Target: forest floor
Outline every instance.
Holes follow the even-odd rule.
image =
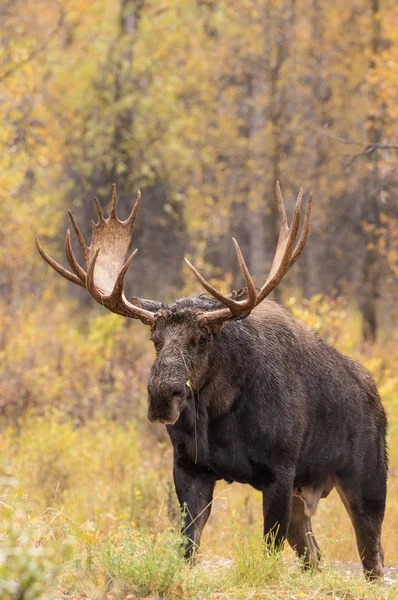
[[[118,588],[108,591],[92,590],[90,594],[61,593],[61,598],[68,600],[132,600],[144,597],[150,600],[159,600],[167,598],[180,598],[220,600],[246,599],[257,598],[276,600],[316,599],[327,600],[396,600],[398,596],[398,567],[385,566],[384,580],[371,585],[365,581],[360,563],[340,561],[336,561],[323,566],[322,572],[313,574],[301,572],[297,561],[287,560],[278,569],[278,577],[261,584],[254,581],[262,575],[246,572],[247,580],[236,581],[234,566],[231,560],[219,557],[203,561],[190,571],[193,579],[197,583],[192,587],[186,588],[178,586],[168,593],[155,593],[142,594],[142,590],[133,587],[124,589]],[[232,581],[228,582],[228,571],[232,576]]]

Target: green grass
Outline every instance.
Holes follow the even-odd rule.
[[[28,532],[15,529],[2,543],[3,548],[0,557],[0,587],[2,600],[27,599],[85,598],[110,600],[140,598],[189,598],[240,599],[255,598],[284,599],[289,598],[391,600],[398,598],[398,585],[368,584],[359,576],[348,577],[335,567],[325,566],[321,573],[308,573],[301,570],[299,562],[284,554],[272,552],[265,556],[261,536],[242,535],[238,538],[231,536],[229,551],[235,556],[230,560],[203,556],[196,567],[188,567],[182,558],[180,540],[174,532],[168,531],[157,535],[149,534],[126,527],[122,527],[111,535],[104,536],[98,544],[66,540],[56,550],[53,543],[36,544]]]
[[[182,558],[179,531],[179,513],[172,483],[170,445],[157,440],[151,429],[139,431],[132,425],[124,426],[105,422],[93,422],[80,426],[60,415],[48,414],[48,417],[28,417],[18,430],[8,429],[0,437],[0,600],[26,600],[66,598],[116,600],[130,597],[173,598],[303,598],[398,599],[398,583],[392,586],[367,584],[360,573],[349,578],[333,562],[340,561],[359,562],[352,527],[336,493],[321,502],[314,523],[314,530],[324,556],[323,572],[314,574],[302,572],[299,562],[288,546],[283,553],[265,552],[261,534],[262,522],[261,495],[247,486],[218,483],[209,522],[204,532],[198,564],[194,569],[187,566]],[[398,565],[397,507],[398,493],[396,478],[392,476],[389,482],[389,493],[383,540],[387,564]],[[393,470],[397,458],[394,444],[391,453]]]

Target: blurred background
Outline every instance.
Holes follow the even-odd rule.
[[[390,438],[397,440],[398,336],[396,328],[398,289],[398,4],[391,0],[177,0],[0,0],[0,426],[0,453],[7,458],[5,468],[19,482],[15,498],[25,494],[32,502],[23,509],[32,521],[49,506],[66,506],[80,528],[108,513],[118,522],[155,523],[160,506],[171,506],[171,453],[163,427],[146,424],[146,380],[153,353],[145,326],[105,312],[82,290],[61,279],[40,258],[34,246],[35,234],[49,253],[62,262],[68,208],[72,209],[89,243],[95,195],[107,210],[113,181],[117,183],[120,215],[126,217],[140,187],[143,199],[132,242],[140,250],[127,278],[130,295],[168,301],[200,290],[183,265],[184,254],[225,292],[243,286],[230,237],[237,237],[257,286],[263,284],[273,257],[279,228],[274,187],[279,179],[290,216],[300,186],[314,193],[311,233],[304,253],[277,290],[276,298],[328,341],[366,365],[375,377],[390,418]],[[396,445],[391,443],[390,531],[398,529],[398,498],[394,469],[398,468]],[[246,490],[231,510],[241,510],[243,528],[251,520],[251,493]],[[129,490],[129,502],[108,491],[118,477]],[[103,503],[94,509],[89,499],[95,481],[103,486]],[[121,443],[109,458],[109,474],[97,454],[107,445]],[[128,451],[125,423],[134,428],[137,443]],[[146,451],[155,471],[142,466],[137,457]],[[341,516],[329,518],[329,535],[334,536]],[[141,484],[131,483],[131,472],[141,468]],[[142,488],[154,503],[142,503]],[[123,456],[128,465],[115,475]],[[355,557],[352,539],[346,554]],[[212,526],[223,531],[223,519]],[[89,433],[88,437],[75,434],[78,429]],[[94,449],[98,470],[92,469]]]
[[[308,299],[318,294],[348,304],[356,311],[359,338],[368,343],[392,338],[397,315],[398,275],[398,85],[397,4],[388,0],[301,1],[291,0],[188,1],[100,0],[50,2],[46,0],[4,0],[1,4],[0,89],[0,183],[1,207],[0,285],[2,316],[1,348],[10,343],[15,327],[27,328],[28,319],[46,328],[47,343],[59,343],[55,322],[59,310],[68,336],[87,310],[104,315],[83,290],[59,280],[39,258],[32,241],[36,234],[50,253],[61,260],[69,207],[73,210],[89,242],[95,195],[105,208],[109,203],[112,183],[117,182],[121,217],[127,216],[139,186],[144,196],[132,243],[140,249],[128,279],[130,294],[169,302],[182,293],[194,293],[198,288],[191,274],[184,271],[183,258],[187,254],[205,273],[229,290],[243,285],[230,237],[237,237],[258,286],[265,280],[275,249],[279,226],[274,187],[279,179],[290,214],[300,185],[315,194],[310,240],[297,265],[277,290],[278,300]],[[30,385],[19,381],[18,395],[30,403]],[[1,386],[10,387],[10,371]],[[139,335],[137,326],[130,327],[131,335]]]

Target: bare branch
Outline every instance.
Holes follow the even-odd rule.
[[[352,166],[360,157],[368,157],[377,150],[398,150],[398,143],[380,143],[382,142],[369,143],[369,141],[365,141],[355,140],[336,135],[328,131],[316,127],[315,131],[319,134],[346,145],[354,145],[363,147],[363,151],[356,153],[345,153],[344,155],[340,155],[340,158],[347,158],[348,160],[345,166],[346,169]]]
[[[386,143],[373,143],[368,145],[362,153],[362,154],[366,155],[371,153],[377,149],[393,149],[398,150],[398,144]]]
[[[317,129],[317,132],[324,136],[344,144],[349,145],[355,145],[364,147],[364,150],[355,156],[368,155],[378,149],[391,149],[398,150],[398,143],[370,143],[370,145],[368,141],[363,141],[355,140],[336,135],[329,132],[321,129]]]
[[[370,143],[367,141],[363,141],[355,140],[336,135],[330,132],[320,128],[316,128],[315,131],[325,137],[327,137],[334,140],[344,144],[349,145],[367,146]]]

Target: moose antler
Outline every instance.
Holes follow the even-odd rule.
[[[114,183],[112,193],[112,200],[111,213],[108,219],[104,218],[101,207],[96,197],[95,201],[98,217],[98,223],[92,222],[92,244],[88,247],[74,217],[69,210],[69,215],[83,254],[86,271],[79,264],[72,250],[70,231],[66,233],[65,248],[66,257],[73,272],[67,270],[53,259],[44,251],[37,238],[36,243],[38,251],[44,260],[56,271],[65,278],[82,287],[86,288],[95,300],[113,312],[123,316],[140,319],[144,324],[151,325],[155,322],[153,313],[131,303],[126,299],[123,288],[125,275],[138,250],[135,250],[126,261],[134,223],[139,208],[141,195],[138,189],[137,199],[130,215],[124,222],[117,217],[117,202],[116,187]]]
[[[92,223],[92,241],[88,247],[74,217],[69,210],[69,215],[83,254],[86,270],[81,267],[72,250],[70,231],[66,234],[65,251],[72,273],[66,269],[47,254],[36,239],[37,248],[43,259],[56,271],[65,278],[82,287],[86,288],[95,300],[113,312],[128,317],[140,319],[144,324],[152,326],[155,322],[154,313],[131,303],[126,299],[123,289],[125,275],[138,250],[135,250],[126,261],[134,223],[139,208],[141,195],[138,190],[136,202],[128,219],[122,222],[117,216],[117,207],[116,184],[113,185],[111,214],[108,220],[104,218],[101,207],[97,198],[95,200],[99,223]],[[246,297],[242,300],[236,300],[221,293],[208,282],[204,278],[189,261],[185,259],[191,270],[206,290],[223,304],[226,308],[201,313],[198,318],[204,325],[219,323],[237,317],[246,316],[271,293],[300,255],[305,245],[309,232],[312,197],[312,192],[308,198],[303,226],[297,245],[296,240],[300,223],[300,209],[303,191],[301,187],[298,195],[291,226],[288,228],[286,213],[278,181],[276,187],[277,202],[280,220],[280,231],[274,259],[268,277],[259,292],[254,284],[237,241],[233,239],[238,259],[246,284]]]
[[[277,181],[276,188],[277,203],[280,220],[280,228],[277,246],[270,272],[260,291],[256,290],[237,241],[233,239],[238,260],[245,279],[247,290],[247,297],[243,300],[235,300],[221,293],[208,282],[187,259],[185,259],[190,269],[206,290],[228,308],[207,312],[203,312],[199,319],[205,324],[218,323],[237,317],[247,315],[271,293],[300,255],[306,243],[309,231],[312,199],[312,191],[310,194],[307,203],[303,227],[298,241],[295,245],[300,223],[300,208],[302,200],[303,190],[300,188],[295,207],[291,228],[288,227],[284,203],[279,184]]]

